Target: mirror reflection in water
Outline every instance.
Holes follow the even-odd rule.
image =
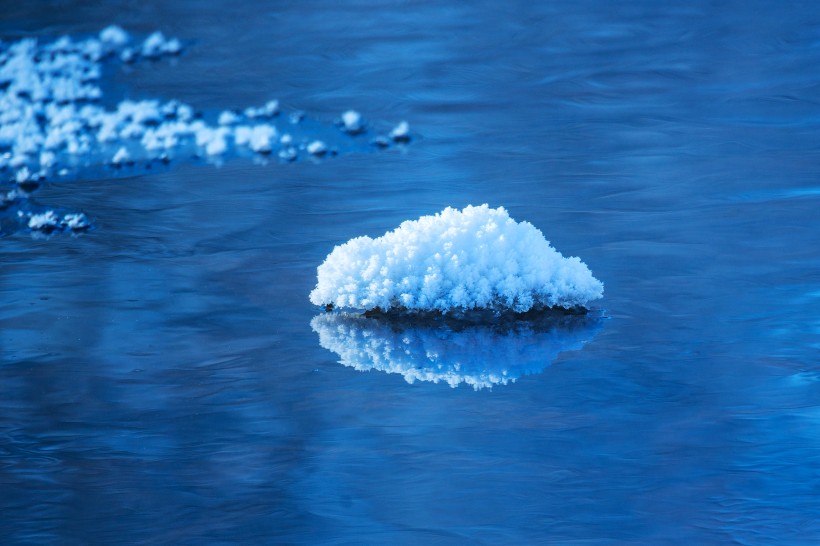
[[[580,350],[602,327],[603,317],[599,314],[540,313],[517,318],[510,317],[492,321],[483,321],[448,318],[439,315],[420,319],[401,315],[368,316],[352,313],[324,313],[312,318],[311,326],[318,335],[321,346],[337,354],[340,363],[360,371],[375,370],[402,375],[409,384],[418,381],[445,382],[453,388],[465,383],[477,390],[510,383],[525,375],[540,373],[563,352]]]

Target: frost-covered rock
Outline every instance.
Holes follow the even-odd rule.
[[[586,265],[577,257],[565,258],[551,246],[538,229],[528,222],[519,223],[512,219],[504,208],[492,209],[486,205],[469,206],[462,210],[448,208],[438,214],[403,223],[396,229],[378,238],[358,237],[336,247],[318,269],[318,284],[309,296],[313,304],[366,310],[400,308],[411,310],[444,312],[480,308],[525,312],[535,307],[585,307],[603,295],[603,284],[593,277]]]
[[[465,384],[477,390],[510,383],[522,376],[541,372],[562,352],[581,349],[585,343],[593,338],[601,326],[601,319],[589,316],[572,316],[552,319],[542,323],[522,321],[500,327],[486,324],[468,326],[459,328],[433,327],[416,323],[406,324],[370,319],[363,316],[343,313],[324,313],[311,320],[311,327],[318,334],[321,346],[337,354],[342,364],[360,371],[374,370],[402,375],[409,384],[417,381],[444,382],[453,387]]]

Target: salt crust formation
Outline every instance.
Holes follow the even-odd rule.
[[[551,246],[540,231],[528,222],[515,222],[503,207],[493,209],[486,205],[468,206],[462,210],[448,208],[437,214],[402,223],[398,228],[374,239],[366,236],[358,237],[336,247],[318,268],[318,282],[309,299],[315,305],[362,310],[400,310],[447,313],[475,309],[489,309],[519,313],[542,307],[584,308],[603,295],[603,284],[593,277],[588,267],[577,257],[565,258]]]
[[[292,113],[284,123],[275,124],[273,120],[280,112],[278,100],[269,100],[264,106],[221,111],[214,123],[206,121],[193,107],[176,100],[122,100],[113,109],[102,106],[103,92],[100,82],[104,63],[115,60],[128,64],[179,55],[184,48],[180,39],[167,37],[157,30],[138,43],[122,28],[112,25],[93,37],[77,40],[65,36],[51,43],[41,43],[31,38],[10,42],[0,42],[0,180],[4,177],[13,189],[0,191],[0,236],[5,235],[11,223],[36,232],[83,231],[91,226],[84,214],[34,206],[27,196],[44,180],[71,177],[84,168],[107,164],[116,170],[157,161],[166,163],[182,154],[217,161],[227,153],[234,152],[276,157],[285,162],[334,155],[336,150],[308,130],[299,132],[296,126],[303,123],[305,115]],[[351,139],[368,133],[367,124],[359,112],[348,110],[336,121],[341,133]],[[407,122],[401,122],[387,135],[377,135],[370,142],[377,149],[408,141]]]

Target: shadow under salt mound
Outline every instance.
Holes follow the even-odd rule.
[[[525,316],[502,316],[491,322],[480,323],[476,320],[452,319],[439,315],[432,315],[414,319],[406,315],[380,315],[375,317],[351,313],[325,313],[312,318],[311,327],[318,334],[321,346],[339,355],[341,364],[362,371],[376,370],[400,374],[411,384],[416,381],[445,382],[454,388],[463,383],[477,390],[510,383],[524,375],[540,373],[555,360],[561,352],[581,349],[602,328],[603,316],[593,314],[546,313],[529,313]]]

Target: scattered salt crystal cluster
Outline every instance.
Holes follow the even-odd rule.
[[[315,305],[332,305],[340,308],[452,312],[460,310],[481,309],[521,312],[540,307],[584,308],[603,295],[603,284],[593,277],[586,265],[577,257],[565,258],[553,248],[538,229],[528,222],[519,223],[512,219],[504,208],[493,209],[484,204],[459,210],[448,208],[437,214],[402,223],[398,228],[378,238],[358,237],[336,247],[318,269],[318,282],[309,299]]]
[[[141,55],[146,58],[158,58],[167,55],[175,55],[180,53],[182,48],[181,42],[176,38],[167,39],[162,32],[156,31],[147,37],[140,48]]]
[[[66,231],[75,232],[85,231],[91,227],[90,223],[84,214],[80,213],[74,213],[60,214],[52,210],[47,210],[41,213],[17,211],[17,215],[31,230],[40,232],[49,233],[57,231],[62,232]]]
[[[288,133],[281,135],[273,120],[280,112],[278,100],[271,100],[259,107],[223,111],[213,123],[209,123],[190,106],[175,100],[123,100],[110,110],[100,103],[103,93],[99,84],[104,60],[113,58],[127,63],[178,55],[182,50],[182,42],[156,31],[139,43],[119,26],[110,26],[94,37],[78,40],[65,36],[52,43],[41,44],[33,38],[9,43],[0,42],[0,178],[11,184],[35,186],[42,181],[55,176],[69,176],[83,167],[105,165],[119,168],[157,161],[167,162],[180,155],[218,159],[226,153],[246,151],[259,156],[273,155],[285,161],[293,161],[301,157],[320,157],[336,153],[335,148],[308,134],[297,139]],[[340,134],[351,136],[368,132],[359,113],[349,110],[343,114]],[[302,124],[304,115],[290,115],[291,126]],[[35,230],[50,223],[29,222],[28,227]],[[381,148],[386,137],[378,136],[372,142]]]
[[[526,325],[501,331],[486,325],[476,325],[456,330],[451,329],[401,325],[344,313],[324,313],[311,320],[311,327],[319,336],[321,346],[337,354],[342,364],[360,371],[374,370],[402,375],[407,382],[426,381],[435,383],[444,382],[455,388],[463,383],[477,390],[510,383],[524,375],[539,373],[550,364],[561,352],[579,350],[600,330],[600,320],[575,315],[569,323],[558,324],[545,331]]]

